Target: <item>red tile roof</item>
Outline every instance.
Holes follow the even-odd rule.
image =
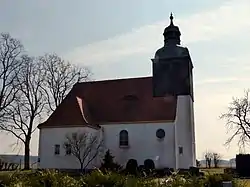
[[[76,84],[64,100],[48,119],[48,120],[39,125],[39,129],[44,127],[90,125],[96,127],[100,124],[123,123],[135,123],[165,121],[175,121],[177,101],[176,97],[168,96],[161,98],[153,98],[152,92],[152,77],[144,77],[140,78],[120,79],[115,80],[97,81],[80,83]]]

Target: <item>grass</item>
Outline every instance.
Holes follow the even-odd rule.
[[[214,174],[218,173],[219,174],[224,173],[224,168],[209,168],[211,169],[205,168],[201,168],[203,169],[199,169],[206,174]]]
[[[0,175],[4,175],[9,174],[10,175],[16,172],[20,172],[20,171],[18,170],[14,171],[0,171]],[[21,171],[21,174],[22,173],[28,173],[32,171],[33,170],[25,170]]]

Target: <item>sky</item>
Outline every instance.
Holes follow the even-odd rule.
[[[27,52],[31,55],[37,56],[46,53],[56,53],[72,63],[88,66],[92,71],[96,80],[148,76],[152,75],[151,60],[154,56],[155,51],[163,45],[163,30],[169,23],[169,13],[173,12],[175,25],[179,26],[181,33],[181,44],[189,48],[194,67],[194,79],[196,146],[197,158],[202,158],[205,151],[212,151],[220,153],[226,159],[234,157],[240,151],[235,141],[228,149],[224,144],[229,135],[225,126],[225,122],[219,119],[219,116],[227,111],[227,107],[233,97],[240,97],[244,95],[244,90],[249,88],[250,53],[248,52],[250,48],[250,0],[211,0],[207,1],[193,0],[186,1],[180,0],[128,0],[124,1],[110,0],[74,0],[70,1],[64,0],[37,0],[33,1],[27,0],[18,1],[0,0],[0,32],[9,32],[12,36],[21,40]],[[11,135],[0,134],[0,143],[0,153],[12,153],[13,147],[9,146],[16,141]],[[31,155],[37,155],[39,131],[35,131],[32,138],[31,149]]]

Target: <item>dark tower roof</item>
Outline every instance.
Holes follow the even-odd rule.
[[[177,25],[176,27],[173,22],[173,15],[171,12],[170,17],[170,24],[169,26],[165,28],[163,35],[164,35],[164,43],[167,44],[167,43],[172,44],[176,44],[180,45],[180,38],[181,34],[179,29]]]
[[[173,15],[171,12],[170,17],[170,24],[164,30],[164,34],[163,32],[164,38],[164,46],[156,51],[155,56],[155,60],[159,59],[178,58],[182,57],[186,57],[190,58],[189,52],[187,48],[180,45],[180,38],[181,34],[178,26],[175,26],[173,22]]]

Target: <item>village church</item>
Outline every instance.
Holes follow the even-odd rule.
[[[151,161],[156,168],[163,168],[186,169],[195,165],[196,158],[195,147],[194,113],[193,104],[194,100],[193,93],[193,78],[192,74],[193,66],[188,49],[180,45],[180,31],[178,27],[174,25],[172,13],[170,19],[170,25],[164,29],[164,46],[156,51],[154,58],[152,60],[153,75],[148,77],[95,81],[79,83],[75,84],[72,89],[63,101],[45,122],[38,126],[40,131],[39,144],[39,168],[68,169],[80,169],[79,161],[68,150],[64,148],[65,137],[71,133],[82,133],[93,134],[103,140],[103,147],[110,150],[111,154],[115,157],[115,161],[125,167],[128,161],[132,159],[136,160],[138,165],[142,165],[147,161]],[[102,159],[99,155],[88,164],[87,168],[99,167]]]

